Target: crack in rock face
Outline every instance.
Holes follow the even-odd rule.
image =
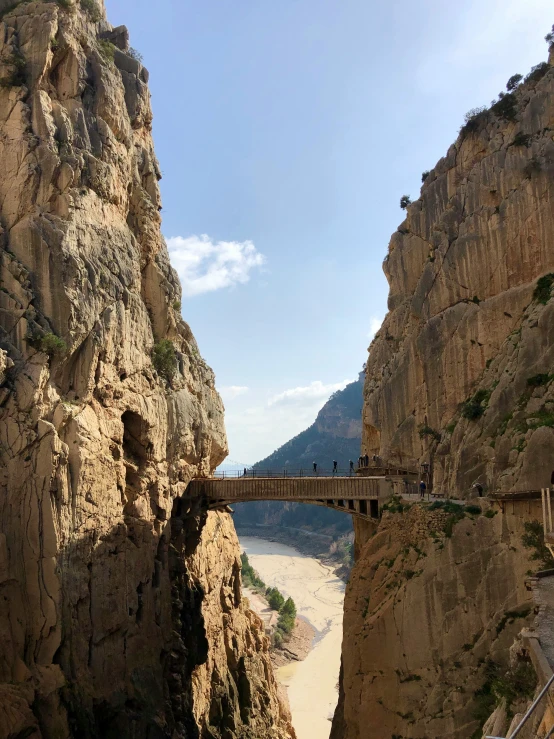
[[[159,166],[153,150],[148,72],[130,53],[127,29],[110,27],[101,2],[0,2],[0,452],[0,737],[78,737],[262,737],[281,739],[294,735],[286,709],[278,695],[260,622],[240,601],[239,545],[228,515],[181,508],[181,500],[192,477],[209,475],[228,453],[222,406],[211,369],[201,359],[195,339],[180,313],[181,289],[160,231]]]

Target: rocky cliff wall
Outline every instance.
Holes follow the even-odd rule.
[[[95,0],[0,3],[0,522],[0,737],[10,737],[286,737],[292,733],[278,699],[259,622],[241,606],[237,542],[227,515],[181,510],[180,498],[192,476],[209,474],[227,454],[222,407],[210,368],[202,360],[192,333],[180,314],[180,287],[160,232],[159,170],[152,144],[148,73],[129,48],[126,28],[112,29]]]
[[[426,175],[419,199],[407,207],[407,218],[392,237],[383,267],[390,286],[388,316],[370,348],[365,385],[363,452],[407,465],[430,462],[435,488],[450,495],[466,495],[477,480],[490,489],[529,489],[549,484],[554,464],[554,388],[552,370],[554,358],[554,301],[550,300],[554,269],[554,73],[552,52],[550,62],[538,66],[513,92],[507,94],[492,107],[473,116],[443,159]]]
[[[477,481],[487,490],[536,489],[549,484],[554,464],[554,349],[552,288],[554,283],[554,53],[548,62],[538,66],[487,110],[473,111],[447,155],[425,176],[420,198],[407,206],[407,217],[392,238],[383,268],[390,284],[389,312],[370,349],[364,392],[362,452],[410,467],[429,462],[433,489],[451,498],[467,497]],[[374,736],[480,739],[485,721],[504,737],[510,722],[506,710],[519,711],[533,693],[535,676],[529,662],[514,653],[514,637],[533,617],[533,603],[525,585],[526,572],[537,567],[523,541],[526,523],[543,519],[539,503],[515,504],[503,514],[479,500],[483,513],[417,505],[411,507],[392,501],[375,534],[366,525],[355,523],[357,560],[346,592],[340,699],[333,724],[332,739],[370,739]]]
[[[499,684],[508,685],[509,651],[518,632],[534,618],[532,596],[525,586],[526,571],[533,566],[532,551],[522,545],[525,520],[534,520],[539,511],[526,510],[523,515],[504,515],[483,505],[484,515],[466,514],[454,524],[450,512],[430,509],[417,504],[400,512],[386,512],[376,533],[357,530],[358,557],[346,590],[340,700],[333,722],[332,739],[370,739],[378,737],[481,739],[481,728],[496,704]]]

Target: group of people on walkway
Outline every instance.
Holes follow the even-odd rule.
[[[333,474],[337,474],[339,470],[338,469],[338,462],[334,459],[332,463],[333,465]],[[352,473],[355,471],[354,464],[353,460],[349,460],[349,472]],[[313,473],[318,475],[318,464],[315,460],[313,463]]]

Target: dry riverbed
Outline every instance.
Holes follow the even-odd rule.
[[[240,537],[241,546],[248,556],[250,563],[268,586],[277,587],[285,597],[292,597],[295,602],[300,620],[304,620],[316,631],[312,649],[303,661],[294,660],[276,669],[277,678],[287,689],[294,725],[299,739],[329,739],[332,716],[338,699],[337,685],[339,676],[344,592],[344,584],[333,572],[332,568],[286,545],[253,537]],[[303,638],[301,628],[298,637]],[[255,605],[251,600],[251,606],[257,610]]]

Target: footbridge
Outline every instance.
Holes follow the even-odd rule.
[[[406,481],[406,472],[402,470],[380,469],[378,475],[369,475],[365,469],[363,474],[334,472],[308,473],[302,470],[295,473],[287,471],[280,473],[270,471],[248,470],[238,475],[222,474],[218,477],[193,479],[187,486],[186,497],[193,499],[204,499],[209,509],[219,509],[234,503],[265,500],[289,501],[303,503],[308,503],[329,508],[367,519],[379,519],[381,506],[393,495],[395,483]]]

